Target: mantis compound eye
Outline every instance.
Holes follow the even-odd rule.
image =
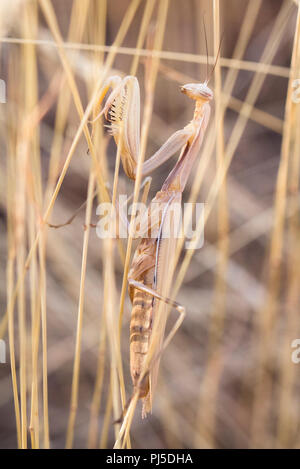
[[[196,84],[198,83],[193,84],[193,83],[185,85],[181,87],[181,91],[185,94],[192,99],[197,100],[201,100],[208,101],[213,99],[213,94],[212,90],[208,87],[206,83],[205,82]]]

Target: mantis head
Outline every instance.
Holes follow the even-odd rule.
[[[185,85],[181,87],[181,91],[189,97],[197,101],[199,100],[204,101],[209,101],[213,99],[213,91],[208,87],[206,82],[202,83],[193,83]]]

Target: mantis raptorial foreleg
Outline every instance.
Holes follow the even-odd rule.
[[[136,175],[137,165],[140,153],[140,94],[138,80],[133,76],[127,76],[122,80],[118,77],[111,77],[103,87],[97,107],[99,108],[106,94],[111,87],[113,89],[103,108],[92,122],[94,122],[104,114],[106,118],[110,123],[109,130],[116,142],[120,147],[122,163],[124,170],[129,178],[135,179]],[[192,122],[187,126],[171,135],[158,151],[144,162],[142,166],[142,175],[145,177],[161,165],[184,146],[195,133],[195,128]]]

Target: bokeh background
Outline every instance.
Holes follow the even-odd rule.
[[[198,160],[207,161],[196,200],[205,203],[213,209],[205,225],[205,245],[195,252],[176,299],[186,307],[187,315],[182,326],[163,356],[152,416],[142,421],[139,405],[132,424],[131,441],[133,448],[209,448],[300,447],[300,415],[299,402],[300,366],[292,362],[292,342],[300,337],[299,314],[300,247],[299,242],[299,105],[291,101],[292,80],[300,76],[300,56],[298,6],[293,0],[219,0],[176,0],[151,2],[139,1],[131,22],[107,74],[129,75],[146,7],[154,3],[148,29],[160,29],[159,8],[168,7],[154,95],[153,109],[146,152],[147,158],[175,131],[188,123],[193,114],[193,103],[180,93],[179,86],[188,82],[204,81],[207,75],[203,18],[206,26],[210,71],[216,54],[215,4],[220,3],[219,28],[223,37],[220,58],[221,87],[216,91],[208,136]],[[2,0],[0,6],[0,78],[6,81],[6,104],[0,104],[0,175],[1,335],[7,343],[7,364],[0,364],[0,448],[17,447],[17,434],[11,373],[7,315],[7,307],[44,213],[73,141],[80,121],[44,6],[51,4],[63,39],[74,46],[64,48],[85,110],[121,25],[133,3],[128,0],[71,0],[44,2],[33,0]],[[47,227],[44,249],[34,257],[16,302],[13,316],[18,391],[24,414],[27,409],[28,447],[31,443],[29,427],[33,377],[32,346],[35,326],[45,298],[47,326],[48,387],[50,442],[52,448],[64,448],[69,417],[76,334],[85,216],[84,207],[71,224],[56,230]],[[88,249],[83,314],[78,405],[74,431],[74,447],[112,447],[115,439],[111,401],[110,374],[112,365],[104,315],[104,246],[91,227]],[[76,148],[53,209],[51,223],[64,223],[86,200],[92,161],[83,135]],[[116,150],[114,141],[99,122],[96,139],[96,154],[105,179],[112,187]],[[131,304],[126,294],[121,345],[127,399],[132,391],[129,370],[129,325]],[[44,446],[41,329],[40,329],[37,374],[40,446]],[[154,196],[175,163],[174,157],[153,174],[150,196]],[[114,322],[118,329],[118,305],[124,268],[115,249],[116,306]],[[225,181],[212,205],[210,195],[221,165],[230,164]],[[94,394],[99,355],[103,361],[101,401],[97,407]],[[141,53],[136,74],[140,82],[143,106],[145,95],[145,55]],[[134,185],[120,168],[119,192],[131,194]],[[187,202],[193,182],[200,174],[197,162],[183,198]],[[20,394],[22,377],[21,361],[25,367],[27,396]],[[217,110],[218,104],[226,107],[223,120]],[[96,223],[96,204],[94,200],[91,223]],[[209,85],[214,89],[216,84],[213,76]]]

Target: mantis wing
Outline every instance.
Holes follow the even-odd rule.
[[[154,283],[153,289],[160,295],[166,299],[169,297],[173,279],[174,270],[175,252],[178,233],[180,226],[180,221],[178,215],[178,210],[180,210],[179,215],[181,215],[181,193],[174,193],[172,197],[166,205],[162,218],[161,227],[158,235],[157,244]],[[152,331],[150,345],[148,355],[150,362],[150,392],[144,401],[143,406],[143,416],[150,412],[152,408],[153,395],[156,387],[161,355],[162,346],[164,339],[165,329],[170,307],[165,301],[154,298],[153,306]]]

